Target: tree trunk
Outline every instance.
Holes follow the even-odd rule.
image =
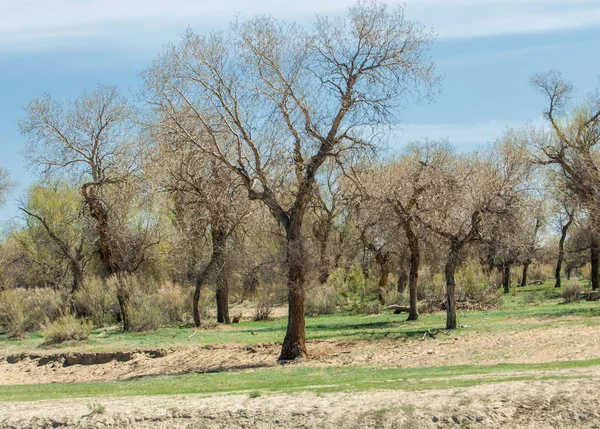
[[[502,280],[503,282],[504,293],[507,294],[510,292],[510,272],[511,264],[509,263],[504,263],[503,266]]]
[[[203,279],[201,279],[199,275],[195,282],[195,288],[192,303],[194,324],[197,328],[201,326],[201,322],[199,308],[199,301],[201,294],[201,290]]]
[[[523,287],[527,285],[527,282],[528,270],[530,263],[528,262],[526,262],[523,264],[522,277],[520,286]]]
[[[71,269],[73,277],[72,289],[71,294],[72,296],[76,292],[82,287],[84,279],[84,271],[82,266],[80,262],[76,260],[72,260],[70,266],[71,264]]]
[[[561,226],[561,236],[559,242],[559,248],[557,261],[555,271],[555,288],[561,288],[561,276],[562,264],[564,257],[564,244],[567,236],[568,230],[573,220],[573,217],[570,213],[568,220],[566,224]]]
[[[225,265],[225,252],[227,233],[223,228],[213,225],[212,236],[213,248],[213,252],[211,260],[215,274],[217,315],[217,322],[222,323],[231,324],[230,320],[228,302],[228,274]]]
[[[445,268],[446,290],[446,300],[447,298],[446,307],[447,314],[446,327],[448,329],[456,329],[457,327],[456,307],[455,296],[455,273],[460,249],[456,240],[452,239],[450,242],[450,247],[448,257]]]
[[[409,290],[409,315],[407,320],[413,321],[418,319],[418,273],[420,265],[420,250],[418,238],[414,233],[410,227],[410,225],[405,225],[405,231],[409,242],[410,256]],[[453,281],[453,274],[452,279]]]
[[[291,217],[286,229],[287,252],[286,256],[288,268],[288,305],[289,307],[287,328],[280,355],[278,361],[281,363],[308,356],[306,345],[304,304],[305,294],[306,272],[306,255],[302,240],[302,219],[298,213],[294,213]]]
[[[592,290],[597,290],[600,285],[600,249],[597,237],[594,234],[591,240],[590,258],[591,266],[591,278]]]
[[[567,266],[566,271],[567,280],[571,280],[572,272],[573,268],[569,266]]]
[[[123,331],[127,332],[131,330],[130,310],[130,294],[125,285],[121,276],[117,274],[117,297],[119,305],[123,327],[122,326]]]

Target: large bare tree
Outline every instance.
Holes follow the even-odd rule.
[[[270,17],[261,17],[233,24],[229,29],[202,34],[187,30],[180,43],[167,49],[146,73],[147,99],[160,120],[156,121],[166,138],[183,139],[215,158],[237,175],[251,200],[262,201],[286,232],[289,311],[287,329],[279,360],[284,361],[306,356],[304,309],[307,257],[302,237],[303,223],[313,192],[318,172],[327,158],[334,158],[343,165],[352,151],[375,146],[386,130],[385,125],[397,123],[400,108],[409,100],[430,95],[437,82],[432,61],[427,54],[433,36],[420,24],[406,18],[402,7],[388,8],[385,3],[357,2],[344,17],[331,18],[318,16],[310,28],[278,21]]]

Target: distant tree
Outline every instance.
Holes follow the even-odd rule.
[[[85,267],[92,257],[92,245],[90,241],[89,223],[83,214],[82,205],[77,190],[62,183],[57,183],[53,185],[35,185],[30,189],[27,204],[21,208],[28,218],[28,222],[41,226],[50,240],[46,245],[67,262],[73,278],[71,289],[71,293],[75,293],[83,284]]]
[[[232,172],[215,159],[199,151],[193,146],[163,145],[157,155],[157,162],[162,170],[160,185],[166,189],[174,198],[177,206],[175,221],[192,242],[190,248],[194,266],[192,275],[195,285],[195,291],[193,297],[193,316],[195,325],[200,327],[199,301],[202,287],[210,276],[215,280],[215,292],[217,307],[217,322],[222,323],[230,323],[229,308],[229,289],[230,271],[226,265],[227,256],[231,251],[231,236],[249,214],[250,209],[246,198],[241,200],[240,189],[232,178]],[[206,234],[210,237],[210,256],[204,267],[198,266],[200,256],[197,250],[201,240]]]
[[[81,193],[86,213],[93,219],[99,257],[105,276],[136,272],[151,257],[150,250],[158,241],[151,230],[154,223],[146,216],[151,212],[146,208],[134,209],[134,203],[148,203],[137,175],[141,170],[143,161],[142,152],[143,147],[138,140],[140,135],[135,123],[132,110],[125,98],[121,96],[115,87],[98,85],[92,92],[85,92],[76,100],[63,104],[46,95],[32,101],[26,109],[26,116],[20,123],[21,132],[28,141],[25,155],[33,167],[40,168],[47,177],[69,175],[82,183]],[[121,309],[124,330],[129,330],[129,294],[120,282],[117,295]]]
[[[587,100],[576,107],[572,105],[573,87],[557,70],[534,75],[531,80],[535,89],[547,99],[547,106],[543,114],[551,131],[532,133],[531,139],[538,150],[538,161],[544,164],[557,167],[567,186],[587,211],[593,225],[600,223],[600,178],[598,142],[600,142],[600,87],[588,95]],[[594,238],[592,245],[592,262],[600,257],[600,242]],[[592,287],[597,290],[600,286],[600,275],[592,275]],[[599,235],[593,230],[592,237]]]

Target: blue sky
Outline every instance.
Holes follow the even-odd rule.
[[[303,1],[263,0],[223,0],[219,2],[201,0],[0,0],[0,160],[0,164],[9,170],[17,186],[0,212],[0,223],[18,215],[19,201],[35,175],[25,167],[21,152],[23,141],[17,130],[17,120],[23,116],[23,107],[32,99],[46,92],[58,98],[75,98],[82,90],[98,83],[117,84],[124,92],[135,91],[139,84],[138,73],[149,64],[166,43],[177,41],[179,33],[189,26],[198,30],[227,25],[238,13],[242,18],[260,14],[270,14],[283,19],[309,22],[315,13],[328,14],[343,13],[352,0],[307,0]],[[432,54],[444,79],[442,92],[434,103],[410,107],[405,113],[402,128],[391,143],[398,146],[417,138],[447,138],[461,150],[468,150],[497,138],[506,127],[539,120],[544,101],[529,88],[528,80],[532,73],[556,68],[575,84],[581,95],[597,86],[600,73],[600,0],[407,0],[405,14],[433,28],[438,35]],[[389,0],[389,5],[402,3]]]

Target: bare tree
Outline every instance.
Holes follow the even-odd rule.
[[[446,240],[448,252],[445,266],[446,288],[446,307],[447,313],[446,328],[451,329],[457,328],[455,293],[455,273],[461,259],[461,253],[469,244],[483,239],[486,230],[494,217],[505,216],[520,201],[523,183],[527,180],[529,165],[520,137],[510,131],[492,147],[485,151],[469,155],[456,155],[448,148],[443,156],[436,157],[436,164],[423,162],[427,168],[429,184],[424,192],[417,219],[427,228]]]
[[[533,133],[531,138],[539,153],[539,163],[557,167],[569,189],[576,195],[582,205],[588,212],[592,225],[596,225],[600,219],[600,177],[598,143],[600,139],[600,87],[590,94],[585,102],[578,106],[573,107],[570,103],[573,95],[573,87],[557,70],[534,75],[531,80],[535,89],[547,99],[547,107],[543,113],[551,132],[541,132]],[[592,260],[598,259],[600,254],[597,243],[592,242]],[[598,274],[591,277],[594,290],[600,287]],[[592,237],[597,237],[596,232],[592,230]]]
[[[178,145],[174,147],[163,145],[157,155],[157,162],[163,170],[161,185],[172,194],[178,207],[177,219],[179,226],[190,234],[193,278],[195,285],[193,300],[193,316],[195,325],[200,327],[199,301],[202,288],[210,276],[214,278],[217,309],[217,322],[222,323],[230,323],[229,308],[229,271],[226,265],[227,254],[230,250],[230,237],[247,216],[250,210],[249,205],[240,199],[240,188],[232,178],[232,172],[216,159],[209,157],[192,146],[182,147]],[[198,244],[205,234],[210,236],[211,255],[204,267],[199,267]]]
[[[142,191],[136,179],[136,173],[140,171],[142,162],[141,147],[131,108],[115,87],[98,85],[92,92],[84,92],[79,98],[64,105],[46,95],[32,101],[26,109],[26,118],[20,122],[21,132],[29,141],[25,154],[33,166],[41,168],[46,176],[69,174],[84,182],[81,188],[81,194],[88,214],[94,220],[99,256],[106,276],[135,272],[149,259],[149,251],[157,242],[150,232],[149,223],[141,216],[130,217],[133,202],[144,200]],[[124,331],[129,329],[128,303],[129,299],[124,287],[120,287],[117,294],[122,314]]]
[[[181,43],[168,49],[146,73],[147,100],[161,119],[157,122],[165,135],[185,140],[216,159],[232,171],[245,187],[249,198],[263,202],[285,231],[287,244],[288,288],[288,325],[279,360],[284,361],[306,356],[304,309],[307,258],[302,237],[303,221],[313,195],[318,172],[327,158],[335,158],[342,166],[352,151],[374,146],[384,130],[383,125],[397,123],[399,108],[410,98],[428,96],[437,81],[427,52],[433,38],[421,25],[405,18],[403,7],[388,9],[384,3],[360,2],[349,8],[346,18],[317,17],[310,29],[264,17],[236,23],[227,31],[199,35],[188,29]]]

